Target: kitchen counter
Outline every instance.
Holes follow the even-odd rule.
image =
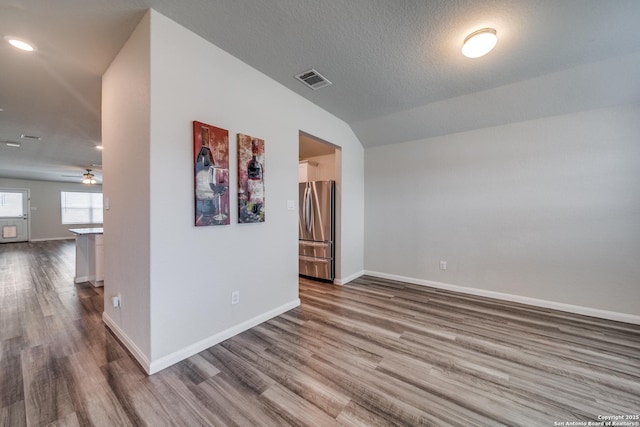
[[[95,287],[99,287],[104,285],[103,252],[103,228],[88,228],[68,229],[71,233],[75,234],[76,246],[76,266],[75,283],[89,282]]]
[[[103,234],[103,229],[101,226],[100,228],[96,227],[97,228],[87,228],[69,229],[69,231],[77,235],[99,234]]]

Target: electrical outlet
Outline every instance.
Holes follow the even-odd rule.
[[[240,296],[239,291],[234,291],[233,293],[232,291],[231,301],[232,305],[237,304],[240,302]]]
[[[447,268],[447,262],[445,261],[440,261],[440,262],[439,266],[440,270],[446,270]]]

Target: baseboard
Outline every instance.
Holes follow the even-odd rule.
[[[149,359],[107,313],[103,311],[103,321],[107,326],[123,344],[147,373],[150,373],[150,369],[151,363]]]
[[[373,271],[365,271],[364,274],[376,277],[446,290],[479,296],[486,297],[540,307],[610,320],[633,324],[640,325],[640,316],[575,305],[505,293],[461,286],[445,283]]]
[[[365,274],[364,270],[348,276],[344,278],[334,280],[334,283],[338,285],[343,285],[360,277]]]
[[[63,237],[49,238],[45,238],[31,239],[28,241],[33,242],[49,241],[66,240],[72,240],[76,238],[72,236],[70,237]]]
[[[148,365],[148,369],[143,365],[150,375],[160,371],[191,356],[217,344],[242,332],[281,314],[299,306],[301,301],[297,298],[295,300],[255,317],[221,332],[186,347],[170,354],[153,361]]]

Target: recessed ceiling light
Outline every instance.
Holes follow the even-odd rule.
[[[465,38],[462,50],[463,55],[470,58],[477,58],[487,54],[494,48],[497,42],[497,34],[495,29],[489,28],[486,28],[479,30],[472,33]]]
[[[21,50],[31,52],[37,50],[37,48],[31,43],[25,40],[12,36],[5,36],[4,39],[13,46]]]
[[[103,150],[103,146],[101,145],[97,145],[95,148],[99,150]]]
[[[12,142],[6,142],[6,146],[11,147],[21,147],[21,144]]]
[[[4,108],[0,107],[0,112],[4,111]]]

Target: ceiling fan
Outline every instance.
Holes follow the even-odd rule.
[[[92,172],[92,169],[87,168],[85,174],[83,174],[83,178],[81,182],[84,184],[96,184],[97,182],[95,178],[95,176]]]
[[[82,178],[82,183],[87,184],[96,184],[95,175],[92,173],[93,169],[89,168],[85,168],[86,173],[80,174],[81,173],[73,174],[64,174],[59,176],[66,178]],[[91,166],[95,168],[100,168],[103,166],[100,164],[92,164]]]

